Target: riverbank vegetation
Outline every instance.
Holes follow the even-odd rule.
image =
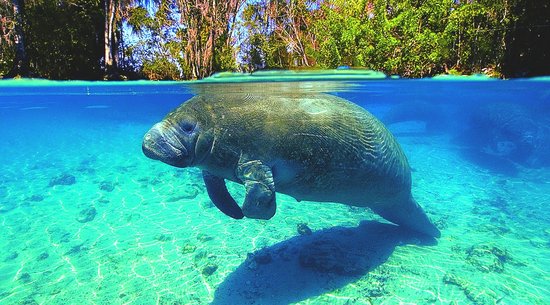
[[[453,74],[485,73],[492,76],[515,77],[550,74],[550,60],[547,45],[550,35],[550,4],[546,1],[518,0],[231,0],[224,1],[207,0],[0,0],[0,74],[4,77],[28,76],[55,79],[200,79],[219,71],[253,71],[261,69],[309,69],[345,66],[366,68],[407,77],[421,77],[444,73]]]

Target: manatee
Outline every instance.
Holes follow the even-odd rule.
[[[149,130],[143,138],[142,149],[146,156],[179,168],[198,167],[202,172],[207,191],[213,203],[225,214],[234,218],[270,219],[276,213],[276,192],[289,195],[300,201],[334,202],[354,206],[369,208],[390,222],[433,237],[439,237],[440,233],[411,195],[411,171],[406,157],[397,141],[381,122],[363,108],[341,98],[326,94],[303,94],[281,95],[230,93],[197,95],[182,104]],[[225,180],[233,181],[244,185],[246,192],[244,202],[241,208],[227,191]]]
[[[548,129],[544,123],[538,121],[535,114],[526,105],[508,102],[492,102],[482,104],[471,111],[465,131],[457,138],[458,142],[464,145],[466,149],[478,154],[493,158],[499,162],[509,161],[529,167],[538,167],[547,165],[550,160],[549,154],[550,140],[548,136]]]
[[[405,101],[405,102],[394,104],[382,118],[382,122],[388,125],[396,123],[415,121],[420,121],[425,123],[425,130],[429,133],[440,133],[450,128],[453,121],[450,117],[450,105],[444,105],[440,103],[436,103],[423,101]]]

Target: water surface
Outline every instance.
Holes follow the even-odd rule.
[[[23,81],[0,82],[0,297],[1,304],[433,304],[550,304],[550,143],[550,81],[542,79],[504,81],[471,79],[443,80],[345,79],[305,81],[295,77],[290,82],[270,77],[223,84],[224,79],[195,83],[108,83]],[[146,158],[141,151],[142,135],[165,114],[195,94],[237,92],[283,94],[323,92],[343,97],[365,108],[384,121],[400,142],[413,169],[413,195],[443,233],[435,244],[389,224],[366,209],[328,203],[299,202],[285,195],[278,195],[278,212],[270,221],[231,219],[217,210],[209,200],[198,169],[177,169]],[[243,186],[228,184],[238,203],[243,200]]]

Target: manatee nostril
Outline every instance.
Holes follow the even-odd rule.
[[[151,133],[147,133],[144,137],[142,147],[143,145],[143,148],[151,149],[155,144],[155,141],[153,136]]]
[[[150,139],[150,140],[145,139],[142,144],[142,151],[144,154],[146,156],[152,159],[158,159],[158,153],[155,147],[155,143]]]
[[[158,149],[157,144],[155,140],[155,137],[151,131],[150,131],[145,134],[145,135],[143,139],[142,146],[142,150],[145,155],[150,158],[154,159]]]

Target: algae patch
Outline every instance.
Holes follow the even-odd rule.
[[[511,264],[515,266],[525,266],[525,264],[513,259],[507,249],[498,247],[498,246],[490,244],[479,244],[473,246],[466,250],[467,257],[466,258],[466,262],[483,272],[495,272],[500,273],[504,272],[505,264]]]
[[[446,284],[456,285],[463,291],[467,298],[471,301],[473,305],[485,305],[498,303],[501,300],[497,296],[495,292],[488,290],[482,290],[480,289],[470,282],[457,276],[453,274],[447,273],[443,278],[443,282]]]

